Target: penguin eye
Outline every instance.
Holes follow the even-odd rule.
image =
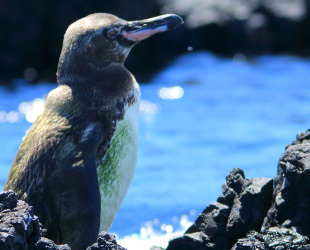
[[[108,31],[107,32],[107,36],[110,38],[114,38],[118,33],[116,30],[112,29]]]

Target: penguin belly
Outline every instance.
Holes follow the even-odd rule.
[[[117,122],[115,130],[109,147],[103,159],[97,168],[97,174],[98,178],[101,202],[100,231],[108,231],[113,221],[126,194],[134,174],[135,168],[137,163],[138,141],[138,119],[140,96],[139,87],[135,89],[136,102],[124,108],[126,109],[124,119]]]

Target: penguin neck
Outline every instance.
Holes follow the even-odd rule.
[[[70,85],[70,83],[79,84],[90,83],[93,81],[99,82],[98,81],[103,75],[106,76],[110,69],[116,66],[120,68],[125,68],[124,62],[127,57],[129,50],[122,56],[118,55],[111,56],[110,53],[105,53],[98,58],[98,55],[94,55],[95,51],[92,51],[91,55],[86,55],[82,52],[69,49],[63,49],[59,60],[57,72],[57,80],[60,85],[65,84]]]
[[[73,89],[80,90],[78,91],[88,92],[94,90],[98,93],[99,92],[110,96],[111,98],[125,96],[132,89],[133,83],[135,80],[133,76],[125,67],[122,63],[111,63],[106,67],[98,68],[87,65],[70,65],[70,67],[66,67],[66,65],[60,64],[58,68],[57,77],[59,85],[66,85]]]

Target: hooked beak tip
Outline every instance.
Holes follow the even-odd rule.
[[[171,14],[171,29],[175,28],[185,23],[184,22],[183,20],[179,15]]]
[[[174,14],[166,14],[168,15],[163,15],[156,17],[139,21],[130,22],[130,30],[127,31],[123,34],[126,39],[137,42],[147,38],[155,34],[167,31],[175,28],[184,23],[183,19],[179,16]]]

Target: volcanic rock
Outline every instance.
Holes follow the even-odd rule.
[[[106,232],[103,231],[99,234],[97,243],[96,243],[91,246],[86,249],[88,250],[126,250],[126,248],[124,248],[121,246],[117,244],[115,236]]]
[[[226,181],[223,186],[223,192],[216,202],[210,204],[206,208],[198,217],[193,225],[187,230],[183,236],[170,241],[167,250],[182,249],[230,249],[237,240],[244,237],[251,230],[260,230],[264,219],[271,204],[272,194],[272,179],[265,178],[245,179],[244,172],[240,169],[234,168],[226,178]]]
[[[216,202],[210,204],[198,217],[193,225],[187,230],[183,236],[170,240],[167,250],[172,250],[179,249],[186,250],[190,249],[249,250],[265,250],[270,249],[274,250],[305,249],[310,249],[310,138],[310,129],[304,133],[299,133],[291,145],[287,146],[278,163],[278,173],[274,180],[264,178],[246,179],[242,170],[237,168],[233,169],[230,174],[226,177],[226,181],[223,186],[223,192]]]
[[[34,208],[23,201],[17,199],[16,194],[12,191],[8,191],[0,193],[0,249],[3,250],[70,250],[69,245],[57,245],[50,239],[43,237],[46,232],[36,215],[34,215]],[[105,232],[101,232],[98,237],[98,241],[86,249],[88,250],[127,250],[116,243],[116,240],[114,235]]]
[[[45,231],[39,221],[37,216],[34,215],[34,209],[25,202],[20,200],[17,200],[17,196],[11,191],[8,191],[0,193],[0,249],[3,250],[62,250],[69,250],[70,248],[66,245],[57,246],[56,244],[49,240],[43,237]]]
[[[263,231],[272,226],[280,226],[288,228],[292,227],[296,227],[297,232],[305,236],[310,237],[310,129],[305,134],[299,133],[296,140],[291,145],[287,146],[286,150],[282,155],[279,161],[277,176],[274,181],[274,191],[272,204],[269,210],[262,229]]]
[[[295,228],[288,229],[276,227],[272,227],[268,229],[263,233],[259,233],[254,231],[249,232],[246,238],[240,239],[236,243],[231,250],[291,250],[310,250],[310,242],[308,238],[304,236],[297,233]]]

